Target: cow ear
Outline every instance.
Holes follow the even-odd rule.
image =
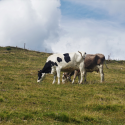
[[[86,52],[82,53],[83,52],[77,51],[81,54],[82,58],[84,58],[85,60]]]
[[[40,71],[39,69],[38,74]]]
[[[79,51],[78,51],[81,55],[82,57],[82,53]]]

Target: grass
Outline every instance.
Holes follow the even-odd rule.
[[[125,116],[124,118],[125,112],[125,61],[115,61],[115,60],[108,62],[107,60],[108,69],[104,66],[105,79],[105,83],[100,83],[100,75],[95,72],[87,74],[87,84],[80,85],[76,84],[78,80],[77,78],[74,85],[69,82],[62,84],[58,85],[56,80],[56,84],[52,85],[53,77],[52,75],[48,74],[42,83],[37,83],[37,74],[38,70],[44,66],[46,59],[50,54],[46,53],[26,50],[20,48],[12,47],[0,47],[0,125],[15,125],[19,124],[36,125],[65,125],[63,124],[70,125],[75,125],[77,124],[81,125],[106,124],[117,125],[121,125],[125,124]]]

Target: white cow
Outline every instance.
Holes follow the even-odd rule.
[[[42,81],[46,73],[50,73],[54,75],[54,79],[52,84],[56,83],[55,82],[57,76],[58,78],[58,84],[60,84],[60,73],[61,71],[66,72],[71,72],[75,70],[80,70],[81,76],[80,84],[82,83],[84,74],[85,74],[85,70],[84,61],[86,54],[85,52],[78,52],[80,51],[73,53],[57,54],[50,55],[47,59],[47,60],[42,70],[38,71],[38,78],[37,82],[38,82]]]

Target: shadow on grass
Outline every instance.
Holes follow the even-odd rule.
[[[72,118],[66,113],[47,113],[42,116],[44,116],[52,118],[55,120],[63,122],[72,123],[70,122],[78,123],[82,123],[82,122],[74,118]]]
[[[118,112],[118,111],[123,109],[125,107],[121,105],[105,105],[101,104],[103,105],[95,105],[91,106],[91,109],[95,110],[93,111],[98,111],[102,110],[103,111],[107,111],[112,112],[110,111],[114,112]],[[89,108],[90,108],[90,107],[89,106]]]
[[[18,118],[24,120],[26,120],[33,119],[33,115],[29,113],[20,113],[16,112],[10,113],[5,111],[1,113],[0,114],[0,121],[4,121],[2,120],[7,121],[14,118]]]

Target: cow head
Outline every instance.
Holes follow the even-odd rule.
[[[82,52],[78,51],[81,55],[84,60],[86,56],[86,52]]]
[[[37,82],[41,82],[45,76],[45,74],[44,72],[43,74],[41,69],[39,72],[38,70],[38,78]]]
[[[67,78],[66,74],[64,73],[63,72],[62,79],[62,83],[64,84],[66,82]]]
[[[70,78],[69,73],[63,73],[62,77],[62,81],[63,85],[68,79],[71,83],[71,76]]]

